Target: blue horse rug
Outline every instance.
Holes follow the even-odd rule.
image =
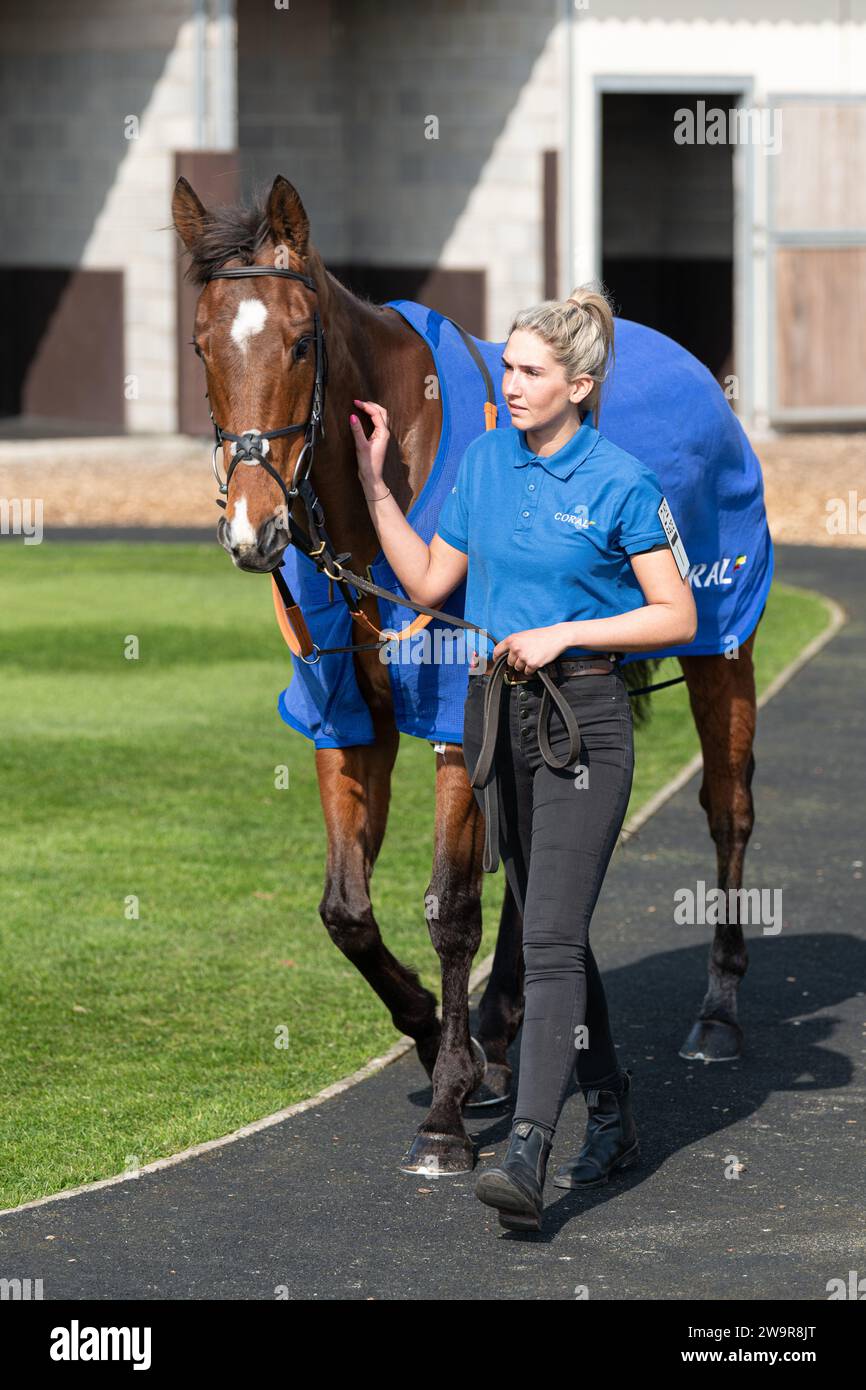
[[[773,549],[765,512],[760,464],[740,423],[711,373],[687,350],[666,336],[627,319],[615,320],[615,364],[605,389],[599,424],[602,433],[655,472],[677,522],[690,564],[689,576],[698,615],[698,631],[692,644],[624,655],[620,662],[656,656],[719,654],[748,639],[763,611],[773,574]],[[443,418],[439,447],[428,479],[406,518],[428,544],[467,445],[485,429],[486,388],[481,374],[454,325],[437,312],[407,299],[387,302],[429,343],[439,384]],[[278,696],[281,719],[323,749],[375,743],[372,719],[356,681],[351,651],[324,655],[314,665],[295,659],[291,684]],[[468,667],[464,660],[419,661],[418,636],[400,644],[388,665],[396,726],[400,731],[433,742],[461,743]],[[318,647],[351,644],[352,619],[337,591],[329,602],[327,578],[296,547],[289,545],[281,569]],[[501,393],[503,343],[474,339],[495,384],[499,428],[513,427]],[[416,616],[413,609],[379,598],[382,628],[398,631]],[[374,582],[405,598],[406,594],[381,551],[369,569]],[[446,613],[464,616],[465,580],[444,605]],[[434,645],[436,628],[454,629],[433,618],[425,629]]]

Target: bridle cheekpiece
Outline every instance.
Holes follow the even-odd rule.
[[[263,467],[280,487],[290,512],[294,500],[298,495],[311,470],[316,442],[325,436],[324,422],[325,392],[327,381],[327,353],[320,314],[314,311],[315,373],[307,421],[268,431],[251,429],[235,434],[223,429],[216,421],[211,410],[210,416],[216,434],[212,457],[212,467],[221,494],[225,496],[235,468],[241,463]],[[288,436],[301,430],[305,431],[304,442],[294,468],[291,487],[287,487],[277,470],[267,461],[271,440]],[[313,279],[299,272],[277,267],[252,265],[243,267],[216,270],[207,277],[207,282],[216,279],[238,279],[267,275],[296,279],[315,292],[317,287]],[[227,440],[231,445],[230,460],[225,479],[221,478],[217,461],[218,452]],[[216,503],[225,509],[226,503],[218,498]]]

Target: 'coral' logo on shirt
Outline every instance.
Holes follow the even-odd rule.
[[[595,525],[595,522],[588,520],[588,508],[582,504],[573,508],[572,512],[565,512],[559,511],[554,514],[554,520],[565,523],[580,529]]]

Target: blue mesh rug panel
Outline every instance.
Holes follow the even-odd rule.
[[[616,362],[602,399],[600,430],[613,442],[646,464],[657,476],[680,529],[690,564],[699,625],[693,644],[625,655],[622,664],[640,657],[720,653],[750,636],[763,610],[773,574],[773,550],[765,513],[760,465],[744,431],[712,374],[688,351],[663,334],[629,320],[616,319]],[[442,402],[443,422],[439,448],[427,482],[406,518],[428,543],[467,444],[484,431],[486,393],[480,372],[455,328],[438,313],[410,300],[388,301],[427,341],[433,354]],[[322,656],[315,665],[294,660],[292,683],[279,695],[278,708],[282,719],[322,748],[374,743],[373,721],[356,681],[351,651]],[[399,646],[404,659],[388,663],[397,729],[432,742],[462,743],[463,709],[468,676],[461,648],[452,653],[456,660],[418,661],[425,641],[435,650],[435,630],[448,626],[432,618],[425,639],[417,637]],[[337,592],[329,605],[327,580],[294,546],[288,546],[281,569],[318,646],[347,645],[352,639],[349,611]],[[512,428],[501,393],[501,354],[506,343],[474,339],[494,380],[500,428]],[[382,627],[399,630],[416,616],[413,610],[379,598]],[[374,583],[406,596],[381,551],[370,567]],[[464,616],[465,582],[443,606],[448,613]]]

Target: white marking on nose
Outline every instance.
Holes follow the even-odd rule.
[[[248,517],[246,499],[242,496],[235,505],[232,516],[229,523],[231,544],[235,547],[245,545],[254,547],[257,543],[257,534]]]
[[[263,301],[252,296],[241,301],[230,331],[231,337],[241,350],[245,351],[249,339],[261,331],[267,319],[267,308]]]

